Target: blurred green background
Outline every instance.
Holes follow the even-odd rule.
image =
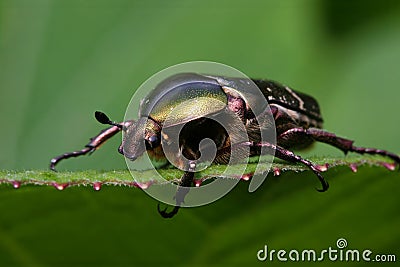
[[[187,61],[204,60],[220,62],[234,67],[251,77],[274,79],[317,98],[322,108],[326,129],[355,140],[358,145],[376,147],[400,153],[399,133],[400,35],[400,1],[392,1],[289,0],[275,1],[206,1],[42,0],[0,0],[0,109],[1,119],[0,146],[0,169],[47,169],[50,158],[63,152],[79,149],[102,128],[92,117],[95,110],[105,111],[114,120],[121,120],[133,92],[150,76],[166,67]],[[379,169],[361,168],[357,175],[342,167],[325,174],[332,188],[322,195],[312,189],[317,184],[312,174],[285,174],[279,178],[271,178],[255,193],[249,194],[245,183],[241,184],[226,197],[208,206],[182,210],[173,220],[164,220],[156,213],[156,202],[137,189],[106,187],[96,193],[90,188],[71,188],[59,193],[56,189],[28,186],[15,191],[8,185],[0,186],[0,266],[168,266],[214,265],[218,266],[280,264],[276,262],[258,263],[255,253],[266,244],[275,249],[324,249],[335,244],[337,238],[346,237],[351,248],[370,249],[377,253],[393,253],[400,257],[399,173]],[[124,159],[116,151],[121,138],[114,138],[92,156],[63,162],[60,170],[97,169],[125,169]],[[314,149],[301,154],[344,156],[338,151],[325,145],[316,145]]]

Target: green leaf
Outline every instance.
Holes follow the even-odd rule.
[[[303,166],[276,162],[273,167],[284,167],[284,173],[278,177],[271,177],[254,193],[247,193],[247,182],[241,182],[223,198],[207,206],[183,209],[171,220],[161,219],[156,209],[157,202],[139,190],[128,187],[105,186],[100,193],[80,187],[73,187],[61,192],[45,186],[22,186],[17,191],[6,185],[0,187],[0,256],[3,266],[85,266],[90,265],[113,266],[240,266],[257,264],[256,252],[266,245],[271,249],[302,249],[311,248],[319,251],[336,246],[337,238],[346,238],[350,249],[370,249],[375,253],[396,253],[393,244],[398,244],[398,227],[400,220],[398,209],[398,193],[399,174],[377,166],[381,164],[380,158],[359,157],[339,159],[313,159],[320,164],[329,161],[333,167],[323,174],[332,185],[326,193],[319,193],[314,190],[315,176],[311,171],[305,171]],[[32,184],[33,179],[44,184],[72,182],[83,185],[98,181],[120,184],[133,182],[128,171],[92,171],[55,173],[47,171],[1,171],[2,182],[19,181]],[[357,173],[351,172],[348,164],[362,164]],[[298,265],[309,266],[309,261]],[[162,171],[179,173],[172,169]]]
[[[57,172],[40,170],[14,171],[4,170],[0,171],[0,183],[9,183],[17,188],[22,185],[26,185],[30,184],[37,185],[51,185],[61,190],[68,186],[77,186],[81,185],[85,186],[89,185],[95,187],[97,191],[103,185],[119,185],[141,187],[146,187],[152,184],[161,184],[170,181],[177,182],[183,173],[180,169],[171,168],[162,168],[157,170],[162,177],[155,176],[153,171],[137,171],[119,170],[103,171],[91,170],[68,172],[69,171]],[[394,169],[395,165],[386,162],[385,158],[368,156],[355,156],[357,157],[334,158],[312,158],[311,160],[320,167],[322,171],[340,166],[349,166],[349,170],[356,171],[359,166],[367,165],[372,166],[383,166],[389,169]],[[196,173],[195,179],[202,181],[213,178],[246,179],[255,173],[257,166],[257,162],[251,158],[251,163],[244,165],[240,164],[232,165],[230,173],[224,173],[227,165],[212,165],[204,170]],[[269,170],[270,165],[261,161],[259,165],[260,174],[269,171],[278,176],[281,172],[298,172],[310,170],[303,164],[293,164],[277,160],[279,161],[273,163]],[[244,168],[245,170],[242,174],[240,173]]]

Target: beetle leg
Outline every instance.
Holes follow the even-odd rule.
[[[383,150],[373,148],[369,148],[359,147],[353,145],[354,141],[340,137],[339,137],[332,133],[316,128],[302,129],[304,128],[295,128],[287,131],[279,136],[278,139],[293,139],[291,138],[287,138],[288,136],[293,137],[293,135],[306,135],[312,138],[313,140],[329,144],[341,150],[346,154],[349,152],[353,152],[361,154],[381,155],[387,157],[391,158],[393,160],[398,164],[400,164],[400,157],[393,153]]]
[[[271,144],[267,142],[258,143],[250,142],[245,142],[244,145],[249,145],[255,147],[265,147],[271,150],[271,154],[274,150],[275,154],[275,157],[284,160],[297,163],[301,163],[311,169],[318,178],[322,186],[322,188],[321,189],[317,189],[317,191],[322,192],[326,191],[329,187],[329,186],[328,182],[324,179],[320,172],[320,171],[316,165],[310,161],[301,157],[286,149],[280,146]]]
[[[158,211],[163,218],[171,218],[175,215],[176,215],[180,207],[180,206],[184,201],[185,196],[186,196],[190,189],[190,187],[193,181],[194,176],[194,172],[190,172],[188,171],[183,174],[183,175],[180,181],[178,189],[175,196],[176,204],[173,209],[172,211],[167,211],[167,207],[163,210],[160,209],[160,203],[158,203]]]
[[[310,161],[299,156],[295,154],[291,151],[285,149],[279,146],[276,146],[275,152],[275,156],[281,159],[292,162],[298,162],[303,164],[310,168],[318,178],[322,186],[322,189],[317,189],[317,191],[322,192],[326,191],[329,187],[329,186],[328,182],[324,179],[320,172],[320,171],[316,165]],[[262,143],[261,146],[263,145]]]
[[[90,139],[90,142],[86,145],[84,149],[78,151],[70,152],[65,153],[59,156],[53,158],[50,162],[50,169],[54,171],[56,171],[55,166],[62,160],[67,159],[72,157],[76,157],[92,153],[97,149],[106,141],[112,137],[120,131],[121,131],[121,127],[116,126],[112,126],[103,130],[96,136]],[[130,122],[126,122],[124,123],[120,123],[120,125],[126,126],[126,124],[132,123]]]

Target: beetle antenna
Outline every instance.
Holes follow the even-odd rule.
[[[96,111],[95,113],[95,117],[97,121],[103,124],[105,124],[115,126],[121,129],[121,130],[123,129],[123,125],[117,123],[110,120],[108,116],[104,113],[100,111]]]

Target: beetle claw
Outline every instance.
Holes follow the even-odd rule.
[[[159,204],[158,202],[157,209],[160,215],[164,218],[171,218],[178,213],[179,207],[180,206],[174,206],[173,210],[168,212],[167,210],[168,208],[167,206],[165,209],[161,210],[160,206],[160,202]]]
[[[315,172],[322,186],[322,188],[320,189],[316,188],[317,191],[320,192],[324,192],[328,190],[329,186],[329,184],[323,177],[319,172]]]

